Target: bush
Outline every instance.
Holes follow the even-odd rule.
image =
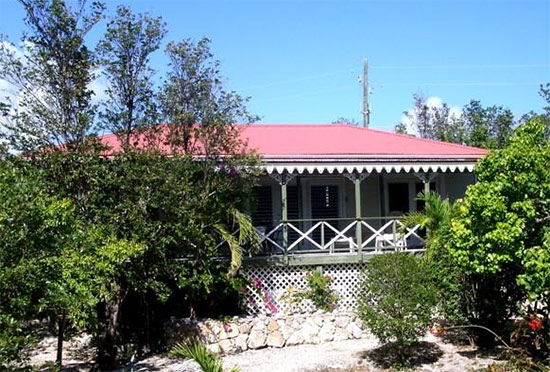
[[[299,298],[311,300],[317,309],[323,310],[329,312],[334,309],[338,301],[338,297],[330,287],[332,279],[329,275],[323,275],[322,270],[315,270],[307,273],[305,277],[307,284],[307,289],[297,295]]]
[[[374,257],[367,263],[361,284],[358,310],[359,316],[372,333],[383,343],[394,342],[402,346],[412,344],[425,334],[432,319],[432,312],[436,302],[436,293],[432,282],[426,279],[430,277],[429,270],[423,259],[418,258],[406,253],[393,253]]]

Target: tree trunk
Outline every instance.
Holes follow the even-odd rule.
[[[117,332],[120,307],[123,299],[123,295],[117,297],[111,302],[102,304],[98,310],[98,315],[100,320],[101,326],[98,338],[98,358],[97,360],[100,370],[110,370],[115,364],[117,358],[116,337]]]
[[[58,325],[57,346],[57,351],[56,362],[59,366],[60,367],[62,366],[63,346],[64,333],[65,327],[66,317],[65,312],[62,312],[62,313],[58,321]]]

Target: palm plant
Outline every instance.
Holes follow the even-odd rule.
[[[424,210],[409,213],[405,218],[403,222],[406,226],[413,226],[418,224],[427,231],[427,236],[426,245],[428,257],[434,254],[434,251],[441,247],[450,228],[452,218],[455,213],[455,205],[447,199],[443,199],[435,192],[430,191],[427,193],[420,193],[416,199],[426,202]]]
[[[216,231],[227,244],[229,247],[231,255],[231,261],[229,273],[229,276],[235,276],[242,263],[243,251],[243,245],[248,245],[253,249],[257,248],[261,242],[258,234],[253,225],[250,217],[244,213],[235,208],[231,208],[227,210],[227,217],[228,223],[218,223],[213,226]],[[237,236],[232,233],[231,230],[238,230],[238,235]]]
[[[181,343],[178,343],[170,352],[171,355],[176,357],[193,359],[200,367],[203,372],[223,372],[223,365],[220,357],[212,353],[208,350],[203,342],[195,338],[191,338]],[[240,372],[239,367],[234,367],[228,371],[231,372]]]

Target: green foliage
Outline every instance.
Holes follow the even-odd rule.
[[[0,49],[0,76],[19,91],[19,101],[10,103],[14,110],[7,113],[2,122],[5,130],[1,134],[9,140],[11,145],[18,150],[31,151],[42,146],[57,146],[63,144],[69,149],[77,149],[86,142],[86,138],[93,126],[95,108],[91,103],[93,93],[89,87],[93,79],[94,58],[92,53],[86,46],[84,40],[85,36],[101,18],[104,8],[100,2],[93,2],[88,10],[83,3],[73,10],[63,0],[20,0],[26,11],[25,23],[31,31],[23,39],[24,53],[19,53],[13,44],[4,43]]]
[[[547,207],[550,203],[550,172],[548,166],[550,159],[550,144],[545,136],[546,128],[542,120],[534,119],[517,129],[515,134],[506,148],[490,154],[479,163],[476,169],[479,182],[469,187],[465,197],[458,207],[459,213],[452,223],[452,232],[449,242],[453,256],[459,264],[474,273],[491,276],[512,274],[531,301],[541,301],[547,308],[549,284],[541,275],[548,271],[550,264],[548,257],[549,212]]]
[[[0,118],[11,147],[26,152],[25,161],[1,164],[0,175],[0,280],[0,310],[24,326],[32,319],[45,316],[57,325],[59,339],[64,340],[64,330],[85,328],[94,332],[101,369],[112,367],[120,345],[134,343],[138,349],[159,347],[150,335],[172,311],[181,316],[192,312],[201,303],[220,310],[222,298],[230,298],[242,258],[242,246],[253,249],[259,240],[249,218],[240,211],[246,202],[253,174],[249,167],[257,162],[240,139],[238,122],[247,123],[257,118],[247,113],[246,99],[224,89],[218,61],[214,60],[207,38],[195,43],[189,40],[168,43],[166,51],[170,64],[165,81],[161,84],[153,82],[148,59],[159,46],[166,29],[160,19],[134,13],[127,7],[118,7],[95,54],[86,47],[85,37],[103,16],[104,4],[80,2],[73,8],[61,0],[21,0],[26,12],[26,21],[29,31],[24,38],[25,54],[9,43],[0,43],[0,76],[18,90],[22,98],[18,103],[1,101]],[[102,117],[119,138],[125,151],[107,159],[103,148],[94,139],[96,108],[92,101],[90,86],[100,62],[109,81],[109,102],[102,102]],[[129,133],[139,132],[152,142],[140,147]],[[166,144],[171,147],[174,156],[164,157],[156,146]],[[0,159],[10,158],[2,144]],[[158,129],[166,129],[169,136],[160,138]],[[156,128],[157,120],[165,120],[168,124]],[[229,264],[219,256],[230,257]],[[136,305],[144,310],[135,313]]]
[[[465,144],[478,147],[493,149],[503,148],[507,143],[511,135],[514,124],[514,117],[510,109],[497,106],[483,107],[479,101],[472,100],[463,108],[462,117],[466,132]]]
[[[74,207],[70,200],[48,195],[46,184],[42,179],[41,174],[26,161],[6,161],[0,165],[0,203],[3,207],[0,213],[0,311],[6,316],[1,321],[7,325],[2,328],[2,339],[10,341],[10,347],[20,350],[31,340],[25,323],[30,319],[45,316],[56,321],[61,339],[66,327],[95,329],[96,324],[96,306],[102,301],[108,301],[115,295],[111,286],[130,261],[139,257],[143,250],[141,245],[105,234],[105,230],[89,225],[85,225],[77,218]]]
[[[459,117],[453,113],[448,105],[444,103],[440,106],[429,105],[426,99],[421,94],[413,94],[413,110],[404,113],[407,117],[410,124],[400,123],[396,126],[396,133],[406,133],[411,129],[412,133],[424,138],[460,143],[463,141],[463,136],[464,132],[462,123]]]
[[[223,372],[223,365],[220,357],[210,352],[202,342],[196,339],[189,339],[184,342],[177,344],[170,352],[171,355],[176,357],[194,359],[204,372]],[[239,372],[240,368],[234,367],[228,371],[231,372]]]
[[[50,191],[73,199],[83,219],[96,226],[101,226],[103,234],[122,242],[136,242],[143,253],[128,262],[112,279],[114,295],[102,298],[100,310],[113,306],[106,315],[97,314],[104,326],[104,317],[115,316],[111,321],[111,345],[124,339],[139,340],[140,335],[150,331],[143,326],[158,327],[146,321],[152,316],[146,312],[137,314],[130,308],[124,310],[128,300],[132,298],[147,305],[144,309],[154,309],[169,300],[173,293],[177,293],[186,308],[191,310],[225,287],[231,288],[232,279],[225,274],[235,275],[242,257],[241,244],[255,245],[258,238],[247,216],[239,212],[247,197],[247,191],[253,183],[249,174],[235,169],[229,163],[216,171],[185,156],[168,157],[152,152],[127,151],[109,159],[104,159],[98,151],[85,154],[56,152],[35,160],[47,180]],[[218,259],[225,252],[216,247],[224,238],[230,243],[226,253],[232,256],[231,268]],[[126,324],[127,336],[120,335],[121,321]],[[229,234],[241,227],[238,237]],[[127,321],[135,321],[131,327]],[[115,353],[113,345],[110,354]]]
[[[32,332],[23,325],[20,320],[18,320],[8,314],[0,314],[0,369],[4,366],[8,365],[11,363],[20,363],[27,357],[25,352],[35,341],[32,336]]]
[[[452,219],[457,213],[455,205],[447,199],[443,199],[434,191],[427,194],[420,193],[417,199],[425,202],[425,208],[421,211],[412,212],[407,215],[403,222],[409,226],[419,225],[426,230],[426,263],[430,269],[430,277],[437,292],[438,312],[447,321],[453,324],[459,324],[467,322],[466,305],[470,284],[466,275],[460,266],[456,265],[451,256],[446,245],[450,232]]]
[[[483,107],[479,101],[473,100],[463,107],[461,115],[454,114],[446,102],[438,106],[428,104],[427,100],[419,94],[413,94],[414,105],[413,109],[405,113],[408,119],[408,123],[399,123],[395,128],[396,132],[405,134],[409,132],[420,137],[491,149],[504,147],[511,135],[515,122],[511,110],[500,106]]]
[[[321,270],[316,270],[306,273],[305,277],[307,284],[307,288],[295,294],[298,298],[305,299],[312,301],[316,308],[322,310],[329,312],[333,310],[337,306],[338,297],[330,287],[332,280],[330,276],[323,274]]]
[[[118,6],[115,14],[109,22],[104,36],[98,45],[97,50],[101,62],[105,69],[104,74],[109,83],[106,92],[109,101],[103,105],[103,110],[100,114],[103,122],[103,127],[116,135],[123,147],[127,148],[137,141],[137,137],[143,130],[155,125],[158,118],[154,97],[152,77],[153,71],[149,64],[151,54],[157,50],[166,32],[165,26],[160,18],[152,18],[147,15],[134,14],[128,6]]]
[[[170,42],[166,47],[165,52],[170,62],[170,68],[158,96],[163,121],[168,123],[168,142],[175,151],[186,154],[195,154],[199,153],[204,156],[206,161],[218,159],[221,154],[242,154],[245,149],[238,135],[239,128],[233,123],[249,123],[259,119],[249,113],[246,107],[247,98],[243,98],[234,92],[229,92],[224,89],[219,71],[220,62],[214,59],[210,47],[210,39],[204,38],[195,44],[189,39],[178,42]]]
[[[423,260],[406,253],[395,253],[377,256],[369,260],[364,271],[360,289],[358,315],[374,335],[383,343],[394,342],[403,345],[409,345],[415,342],[426,333],[431,320],[433,311],[436,304],[436,291],[431,281],[426,279],[430,274],[428,268]]]

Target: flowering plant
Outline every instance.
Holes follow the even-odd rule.
[[[277,314],[278,310],[274,303],[271,295],[265,287],[259,278],[253,277],[250,282],[250,285],[257,295],[257,296],[263,300],[265,307],[273,314]],[[249,296],[248,299],[249,302],[254,303],[255,301],[254,296]]]
[[[511,340],[515,345],[523,348],[533,356],[546,357],[550,354],[550,321],[547,317],[536,314],[530,314],[522,319],[516,321],[514,331],[511,336]]]

